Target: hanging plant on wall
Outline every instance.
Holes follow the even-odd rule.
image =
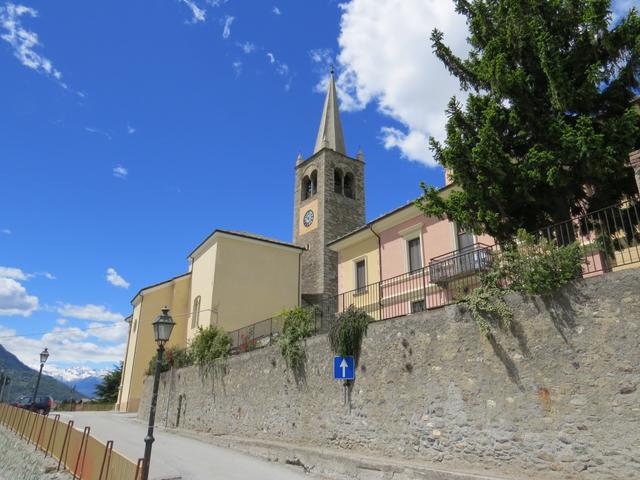
[[[281,315],[284,319],[284,326],[279,341],[282,356],[290,368],[295,371],[301,368],[305,359],[304,340],[316,333],[317,329],[315,324],[316,310],[307,308],[297,307],[290,310],[283,311]]]
[[[360,355],[362,342],[367,333],[369,323],[373,320],[366,312],[351,305],[344,311],[340,313],[330,325],[328,336],[332,352],[336,355],[341,356],[353,356],[357,366]]]

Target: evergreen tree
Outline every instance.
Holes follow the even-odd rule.
[[[95,387],[98,400],[105,403],[117,403],[118,391],[120,384],[123,366],[122,362],[118,365],[114,366],[114,369],[108,372],[103,378],[102,382]]]
[[[453,181],[462,189],[454,189],[446,199],[423,183],[424,195],[416,203],[427,215],[446,216],[475,231],[489,233],[500,241],[510,239],[520,227],[531,230],[549,223],[567,220],[569,216],[608,205],[635,191],[633,172],[628,166],[628,155],[640,142],[640,116],[632,104],[640,80],[640,17],[634,8],[613,24],[610,0],[454,0],[457,12],[468,18],[470,52],[467,59],[458,58],[445,44],[442,33],[435,28],[431,36],[434,52],[469,94],[464,109],[454,96],[447,107],[448,120],[444,145],[430,138],[431,148],[437,161],[452,171]]]

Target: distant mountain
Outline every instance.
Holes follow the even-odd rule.
[[[91,398],[95,397],[95,386],[102,382],[102,378],[108,373],[108,369],[92,369],[85,367],[72,367],[64,369],[51,366],[47,371],[51,376],[63,382],[67,385],[73,388],[84,397]]]
[[[38,372],[30,368],[24,364],[14,355],[0,345],[0,368],[4,369],[11,382],[5,389],[4,396],[4,400],[14,400],[24,395],[32,395],[37,378]],[[79,399],[84,396],[64,383],[50,376],[43,373],[39,389],[39,393],[49,395],[57,401],[69,399]]]

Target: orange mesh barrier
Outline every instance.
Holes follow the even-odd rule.
[[[74,421],[64,422],[60,421],[59,415],[42,415],[5,404],[0,404],[0,424],[9,429],[29,443],[33,443],[36,450],[44,451],[45,457],[50,456],[58,461],[59,469],[63,468],[72,473],[74,479],[85,480],[139,480],[139,461],[135,462],[113,450],[113,442],[109,441],[106,445],[96,439],[90,435],[90,427],[86,427],[82,430],[74,429]]]

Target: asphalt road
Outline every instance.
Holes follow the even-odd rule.
[[[286,466],[268,462],[234,451],[156,429],[154,433],[155,441],[153,446],[150,475],[150,479],[219,480],[309,480],[310,476]],[[132,459],[141,458],[144,453],[144,438],[146,434],[146,426],[134,420],[132,415],[107,412],[63,412],[60,419],[66,421],[73,419],[76,427],[81,429],[87,425],[91,427],[91,435],[103,442],[113,440],[115,450]]]

